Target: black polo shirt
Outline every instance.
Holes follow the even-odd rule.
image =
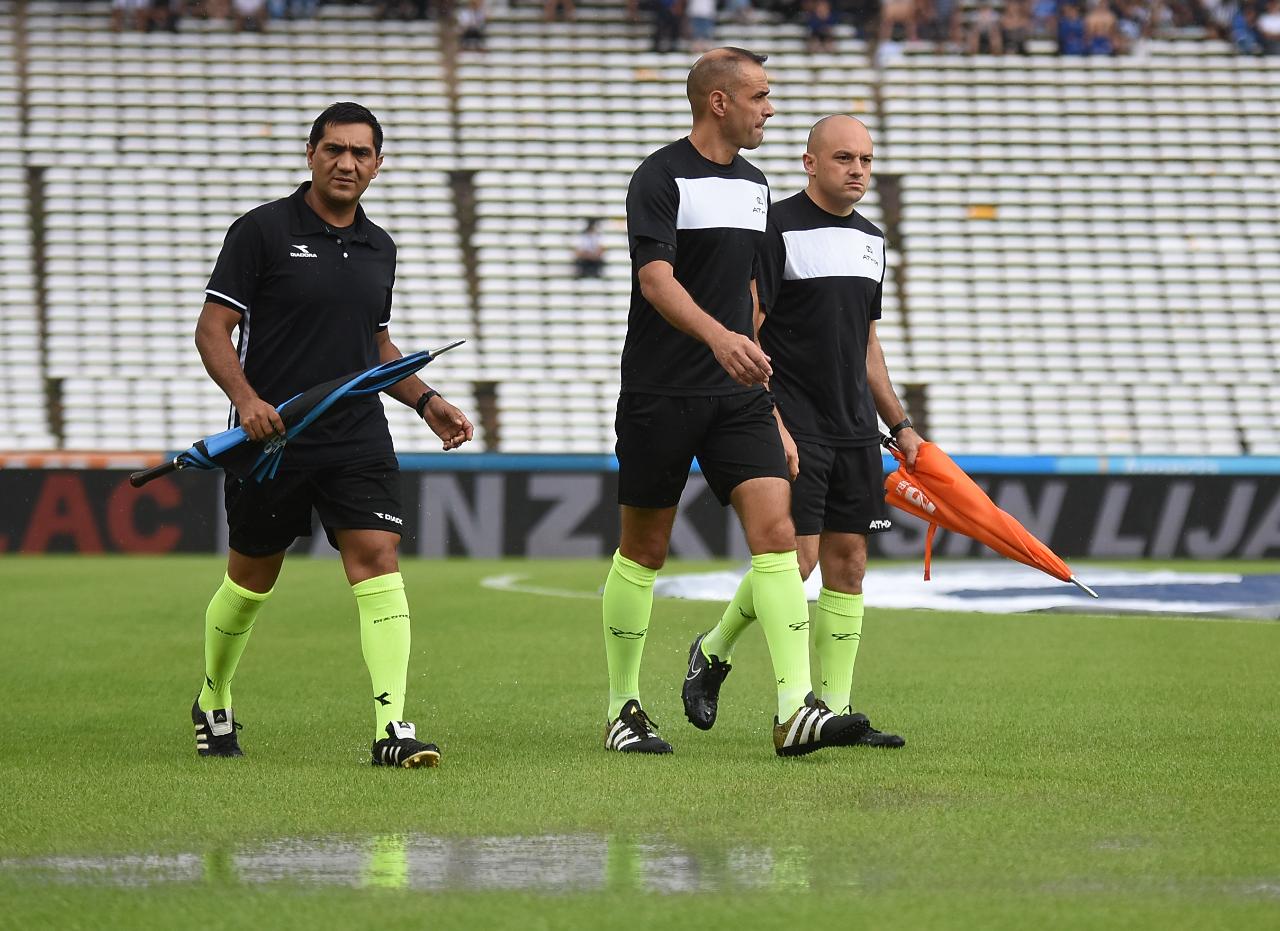
[[[306,182],[288,197],[254,208],[230,226],[206,290],[207,299],[240,313],[238,353],[248,381],[261,398],[276,406],[314,385],[379,363],[375,334],[387,327],[390,319],[396,259],[394,240],[358,207],[354,225],[343,230],[330,227],[303,200],[311,182]],[[394,454],[389,431],[379,396],[373,395],[350,401],[324,416],[288,444],[284,465],[300,467],[378,459]],[[231,424],[239,423],[233,408]]]

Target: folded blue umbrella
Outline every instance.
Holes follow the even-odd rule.
[[[458,340],[437,349],[415,353],[323,383],[294,396],[277,407],[286,431],[284,435],[274,435],[262,441],[253,441],[240,426],[203,438],[170,460],[152,468],[134,473],[129,478],[135,488],[174,471],[192,468],[207,470],[222,469],[243,479],[251,478],[260,482],[274,477],[278,470],[286,443],[345,400],[378,392],[399,382],[418,371],[442,353],[463,344],[466,340]]]

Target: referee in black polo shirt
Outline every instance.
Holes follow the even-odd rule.
[[[885,248],[884,233],[854,209],[871,182],[873,143],[866,126],[851,116],[835,115],[820,120],[811,130],[802,163],[809,178],[807,189],[773,205],[761,251],[758,283],[760,343],[773,362],[772,382],[784,445],[793,475],[792,514],[796,527],[801,574],[806,578],[820,564],[823,583],[814,613],[812,630],[822,698],[830,707],[848,710],[863,617],[862,585],[867,561],[867,535],[890,529],[884,495],[877,412],[913,467],[921,439],[912,426],[892,386],[875,325],[882,313]],[[903,738],[874,729],[864,715],[854,714],[858,722],[849,743],[883,747],[902,747]]]
[[[360,104],[345,102],[332,104],[313,122],[305,152],[312,177],[290,196],[255,208],[231,224],[211,277],[196,332],[196,343],[206,370],[232,402],[231,420],[257,441],[285,432],[275,407],[313,385],[402,356],[388,335],[397,250],[389,234],[368,219],[358,202],[382,164],[383,131],[373,114]],[[277,580],[287,549],[297,537],[310,534],[312,511],[317,511],[330,543],[338,549],[359,610],[362,650],[371,678],[376,727],[371,763],[409,768],[439,763],[439,748],[417,738],[414,725],[403,720],[410,641],[410,618],[396,554],[403,522],[397,462],[380,398],[370,395],[341,406],[288,443],[279,474],[263,483],[225,478],[230,553],[225,578],[207,608],[205,631],[205,681],[191,712],[200,756],[241,756],[229,687],[258,613]],[[448,451],[473,438],[473,427],[464,414],[414,375],[386,390],[397,400],[416,409]]]
[[[628,328],[621,359],[622,382],[616,421],[621,535],[604,588],[602,608],[610,691],[604,742],[608,750],[632,754],[673,752],[640,705],[639,672],[657,572],[664,564],[678,506],[694,457],[719,503],[736,508],[752,557],[745,587],[753,594],[750,616],[758,617],[769,647],[778,692],[773,747],[780,756],[805,754],[831,743],[847,725],[811,695],[807,635],[808,617],[790,517],[786,460],[764,383],[770,375],[769,362],[753,339],[752,280],[755,253],[765,229],[769,195],[765,176],[739,153],[762,143],[765,121],[774,114],[763,56],[728,46],[707,52],[691,68],[686,86],[694,123],[688,136],[654,151],[633,173],[627,197],[627,217],[633,272]],[[714,637],[699,637],[692,644],[683,700],[692,720],[705,729],[714,718],[719,686],[730,667],[704,648]]]

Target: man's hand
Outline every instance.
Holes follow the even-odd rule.
[[[265,441],[274,435],[285,436],[286,429],[279,414],[273,406],[255,396],[236,405],[240,421],[240,425],[252,441]]]
[[[734,380],[741,384],[748,386],[766,384],[772,373],[769,357],[764,353],[757,343],[748,337],[727,330],[709,346],[717,361]]]
[[[423,412],[423,418],[432,430],[442,441],[444,450],[451,450],[472,439],[474,434],[474,427],[464,414],[440,395],[435,395],[427,404]]]
[[[893,440],[905,457],[905,465],[908,472],[913,472],[920,447],[924,441],[913,428],[908,427],[900,431]]]

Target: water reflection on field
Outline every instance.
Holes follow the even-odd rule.
[[[661,893],[709,892],[748,889],[771,890],[808,887],[821,867],[814,853],[802,847],[733,845],[697,848],[651,839],[613,838],[591,834],[448,838],[408,833],[363,837],[288,838],[206,853],[144,854],[107,857],[64,856],[0,860],[0,874],[37,881],[93,885],[140,886],[180,883],[227,885],[277,883],[428,890],[512,890],[560,892],[639,890]],[[827,874],[820,881],[829,888],[834,878]]]

